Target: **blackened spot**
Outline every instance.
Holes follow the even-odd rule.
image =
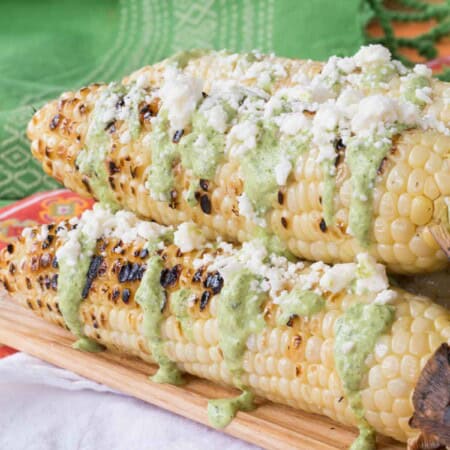
[[[288,227],[288,223],[286,218],[285,217],[281,217],[281,222],[282,226],[286,229]]]
[[[102,276],[106,273],[107,269],[107,265],[105,261],[103,261],[99,268],[98,272],[98,276]]]
[[[103,257],[101,256],[93,256],[91,260],[86,279],[86,282],[82,292],[82,298],[85,299],[87,298],[90,289],[94,280],[97,276],[99,268],[103,261]]]
[[[170,269],[165,268],[161,272],[160,279],[160,283],[163,288],[167,288],[167,287],[175,285],[179,277],[181,270],[181,265],[176,265]]]
[[[8,244],[6,248],[8,253],[12,254],[14,251],[14,245],[10,243],[11,244]]]
[[[125,101],[123,96],[121,96],[118,101],[117,101],[115,105],[116,109],[118,109],[124,106],[125,105]]]
[[[109,177],[108,178],[108,182],[111,188],[114,190],[116,189],[115,181],[113,177],[111,176]],[[122,187],[122,184],[121,185]]]
[[[51,288],[56,291],[58,286],[58,274],[55,274],[51,279]]]
[[[387,157],[384,157],[381,162],[377,170],[377,174],[380,175],[382,175],[383,174],[385,165],[387,161]]]
[[[145,271],[145,267],[141,265],[136,263],[131,263],[129,262],[121,267],[118,277],[120,283],[136,281],[142,280],[143,275]]]
[[[56,269],[58,268],[58,261],[56,255],[53,259],[52,263],[52,267]]]
[[[200,303],[200,311],[203,311],[206,307],[211,297],[211,292],[209,291],[204,291],[201,296]]]
[[[82,182],[86,189],[88,193],[92,194],[92,192],[90,184],[87,178],[85,177],[83,177],[82,180]]]
[[[50,232],[51,231],[55,228],[55,224],[49,224],[48,226],[47,224],[47,228]]]
[[[327,230],[327,225],[324,219],[325,218],[322,218],[319,224],[320,229],[322,232],[326,232]]]
[[[200,196],[200,204],[202,211],[206,214],[211,214],[212,208],[211,202],[207,194]]]
[[[209,188],[209,184],[208,180],[202,179],[201,179],[199,183],[200,186],[202,190],[206,191],[207,192]]]
[[[199,191],[195,191],[194,193],[194,197],[197,201],[198,202],[200,201],[201,193]]]
[[[9,272],[10,274],[14,274],[16,270],[16,267],[14,263],[10,263],[9,268]]]
[[[153,113],[150,105],[148,103],[141,108],[140,113],[142,116],[144,120],[149,120],[153,115]]]
[[[342,395],[340,398],[339,396],[338,403],[339,403],[343,401],[344,397]]]
[[[43,304],[41,299],[37,299],[37,304],[39,308],[42,308]]]
[[[335,142],[335,148],[338,152],[339,151],[345,150],[346,147],[343,142],[341,138],[337,138]]]
[[[26,283],[27,289],[31,290],[32,289],[32,285],[31,281],[27,276],[26,278]]]
[[[115,133],[116,131],[115,120],[111,120],[113,121],[108,122],[104,129],[104,131],[109,132],[111,134]]]
[[[96,322],[98,321],[93,321],[93,328],[96,329],[99,327],[98,323]]]
[[[174,143],[178,143],[183,135],[184,135],[184,129],[181,129],[176,131],[175,132],[173,136],[172,141]]]
[[[201,281],[202,280],[202,276],[204,271],[204,268],[199,268],[195,273],[192,279],[192,282],[197,283]]]
[[[204,287],[206,288],[210,288],[212,291],[214,295],[219,294],[222,289],[224,282],[223,278],[222,277],[219,272],[215,272],[213,273],[208,273],[208,274],[204,283]]]
[[[57,128],[61,120],[61,116],[60,114],[56,114],[52,119],[49,126],[50,130],[53,130]]]
[[[173,209],[175,209],[177,206],[177,202],[176,202],[178,195],[177,191],[176,190],[172,190],[170,193],[170,199],[169,206]]]
[[[11,292],[11,287],[9,285],[8,281],[5,279],[1,280],[0,280],[3,284],[3,285],[7,292]]]
[[[40,265],[39,258],[35,255],[31,257],[30,267],[32,271],[36,271],[38,270]]]
[[[119,276],[118,274],[118,279],[120,283],[123,283],[127,281],[131,270],[131,263],[125,263],[120,269]]]
[[[295,318],[299,316],[295,315],[291,315],[289,318],[287,323],[285,324],[289,327],[292,327],[294,323]]]
[[[125,288],[122,292],[122,300],[126,305],[129,301],[130,297],[130,290],[127,288]]]
[[[319,204],[322,205],[322,196],[319,196]]]
[[[42,249],[46,249],[50,246],[54,239],[54,236],[49,234],[42,244]]]
[[[182,256],[183,253],[182,252],[180,248],[178,248],[176,252],[176,257],[178,257],[178,258]]]
[[[142,260],[143,259],[147,258],[149,254],[149,252],[147,248],[144,248],[140,251],[139,256]]]
[[[48,310],[48,311],[52,312],[52,308],[50,304],[48,303],[47,302],[46,306]]]
[[[119,288],[114,288],[112,292],[112,296],[111,297],[113,301],[117,301],[118,298],[120,294],[120,292]]]
[[[34,310],[34,308],[30,300],[28,298],[26,302],[28,306],[28,307],[33,310]]]
[[[208,96],[209,95],[205,92],[202,92],[202,96],[203,98],[207,98]]]
[[[109,166],[109,171],[110,175],[113,175],[119,172],[120,172],[120,170],[117,166],[114,161],[109,161],[108,168]]]
[[[44,278],[44,284],[46,289],[49,290],[51,286],[51,280],[49,276],[47,274]]]
[[[78,108],[80,113],[80,114],[84,114],[86,110],[86,106],[84,104],[80,104]]]
[[[282,191],[278,191],[278,203],[281,205],[283,205],[284,201],[284,195]]]
[[[341,153],[338,153],[335,159],[334,163],[335,167],[338,167],[340,163],[341,157]]]

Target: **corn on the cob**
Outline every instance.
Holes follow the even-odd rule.
[[[280,140],[289,144],[302,136],[305,120],[319,125],[318,131],[295,160],[278,160],[277,171],[264,161],[268,153],[256,153],[251,164],[261,164],[261,181],[254,166],[247,168],[241,156],[234,156],[228,151],[216,161],[208,139],[197,149],[187,170],[170,141],[172,155],[156,152],[156,123],[167,117],[168,103],[173,103],[172,114],[189,115],[192,105],[175,100],[166,92],[166,104],[160,99],[174,60],[169,60],[141,70],[124,81],[124,85],[95,85],[64,94],[38,111],[29,124],[28,131],[33,155],[41,161],[45,171],[76,192],[113,203],[147,218],[169,225],[191,220],[202,226],[210,238],[217,236],[242,242],[252,238],[262,218],[255,218],[245,192],[249,182],[244,173],[253,167],[257,180],[253,195],[269,202],[267,212],[261,214],[269,232],[278,235],[294,254],[303,258],[331,263],[352,261],[361,248],[360,239],[355,239],[355,228],[360,226],[371,242],[370,252],[391,271],[402,273],[428,272],[445,268],[449,262],[429,231],[429,224],[448,220],[446,200],[450,194],[449,136],[450,92],[448,84],[427,78],[423,68],[401,76],[403,69],[396,63],[379,61],[366,55],[380,53],[380,48],[376,47],[362,50],[350,63],[359,66],[344,77],[348,59],[331,59],[326,65],[259,55],[228,55],[221,52],[193,56],[185,61],[178,57],[180,75],[202,80],[205,95],[232,81],[253,89],[245,92],[248,97],[263,99],[265,111],[278,115],[276,101],[286,101],[289,108],[300,101],[302,113],[292,122],[284,125],[292,135],[281,134]],[[380,130],[390,120],[396,123],[377,158],[382,160],[378,168],[372,160],[375,150],[350,165],[351,144],[346,149],[344,143],[350,142],[348,124],[329,131],[326,119],[327,107],[341,108],[344,114],[353,114],[352,124],[364,135],[366,127]],[[147,186],[148,178],[157,179],[163,171],[172,171],[173,179],[164,201]],[[173,141],[182,144],[193,134],[190,120],[173,134]],[[209,179],[200,179],[193,173],[203,150]],[[231,139],[234,118],[223,131],[213,134],[218,139]],[[263,180],[267,170],[279,186],[272,193]],[[126,91],[105,115],[106,103],[119,91]],[[200,88],[191,79],[181,87],[191,94]],[[102,137],[88,149],[88,137],[100,132]],[[366,182],[367,194],[358,194],[356,184]],[[337,167],[334,176],[330,156],[331,150]],[[358,216],[355,205],[359,204],[365,213]],[[366,175],[355,181],[357,169]],[[407,85],[412,80],[420,84],[411,88]],[[325,101],[317,96],[326,89]],[[382,69],[390,75],[383,81]],[[87,157],[81,166],[80,153]],[[219,128],[224,124],[215,115]],[[329,148],[334,138],[335,151]],[[106,123],[97,121],[100,115]],[[360,106],[359,112],[350,111]]]
[[[154,340],[145,338],[149,334],[137,292],[152,254],[160,256],[161,270],[159,279],[167,296],[162,306],[161,330],[152,330],[161,341],[164,355],[156,357],[161,361],[165,358],[181,370],[214,381],[248,388],[257,395],[304,410],[325,415],[343,424],[360,425],[349,403],[351,396],[344,386],[339,373],[336,345],[341,335],[335,323],[342,325],[345,315],[355,304],[395,311],[392,323],[379,332],[363,364],[367,366],[360,380],[360,397],[365,419],[376,431],[403,441],[418,434],[407,424],[413,412],[411,397],[423,367],[440,344],[450,340],[450,313],[426,298],[411,295],[400,289],[384,291],[376,295],[370,289],[387,281],[381,273],[374,273],[375,278],[360,278],[367,290],[358,295],[347,290],[351,279],[360,269],[350,264],[339,265],[333,270],[322,263],[288,263],[285,258],[272,256],[269,262],[258,259],[241,272],[265,270],[266,278],[258,286],[250,285],[256,293],[260,287],[263,297],[259,307],[247,305],[257,317],[243,316],[251,322],[263,321],[252,330],[246,321],[240,325],[251,332],[248,337],[224,336],[223,320],[224,292],[229,286],[230,267],[255,256],[262,249],[249,245],[246,255],[227,244],[216,246],[207,245],[202,249],[183,253],[175,232],[175,244],[157,245],[149,252],[144,240],[122,225],[121,232],[94,235],[95,244],[78,316],[84,336],[113,350],[136,356],[151,363]],[[45,319],[64,327],[66,323],[61,313],[61,300],[58,284],[61,266],[55,255],[60,253],[67,239],[55,225],[29,231],[14,244],[10,244],[0,255],[0,280],[13,298]],[[315,306],[307,311],[296,309],[300,304],[284,303],[283,296],[297,288],[321,297],[321,301],[309,299]],[[229,361],[225,340],[234,337],[242,347],[237,367]],[[98,224],[89,216],[90,230],[110,229],[110,225]],[[179,295],[183,289],[188,289],[192,295]],[[244,297],[233,300],[245,302],[245,285],[242,291]],[[352,354],[351,343],[345,351]],[[366,267],[361,276],[368,276]]]

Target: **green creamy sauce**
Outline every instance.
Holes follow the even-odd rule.
[[[169,133],[170,125],[167,116],[167,112],[162,110],[157,118],[153,122],[153,127],[150,140],[151,150],[151,157],[152,161],[147,182],[147,186],[153,194],[162,199],[168,201],[170,192],[174,187],[174,180],[173,167],[175,160],[179,157],[178,144],[174,144]]]
[[[253,238],[261,241],[263,245],[266,249],[269,254],[274,254],[278,256],[283,256],[290,261],[296,261],[296,257],[288,249],[285,242],[280,239],[279,236],[269,232],[265,229],[261,227],[255,227],[255,230],[253,234]]]
[[[193,131],[181,140],[179,146],[179,150],[181,154],[182,164],[185,168],[192,170],[193,175],[200,179],[212,179],[216,172],[218,165],[223,161],[225,145],[225,134],[217,132],[215,129],[208,125],[207,120],[203,114],[197,111],[193,114],[192,121]]]
[[[214,428],[222,428],[226,427],[240,410],[245,411],[250,411],[254,409],[254,395],[251,391],[245,390],[242,394],[237,397],[229,399],[224,399],[210,400],[208,403],[208,415],[209,421]]]
[[[182,328],[183,334],[191,340],[193,336],[192,325],[193,327],[193,321],[192,317],[188,314],[188,303],[189,299],[193,296],[193,292],[187,288],[183,288],[175,292],[171,296],[171,307],[174,314],[177,319],[180,323]]]
[[[80,240],[81,252],[77,264],[73,265],[68,264],[65,258],[58,259],[59,269],[59,274],[57,291],[58,295],[58,304],[65,322],[71,332],[79,338],[73,345],[74,348],[85,351],[94,352],[102,351],[104,347],[84,335],[83,330],[83,324],[80,318],[79,309],[82,302],[82,292],[86,283],[86,279],[90,264],[92,255],[96,246],[96,242],[83,236]]]
[[[311,291],[306,291],[296,288],[281,299],[279,306],[281,312],[277,319],[277,325],[281,326],[286,325],[292,316],[309,317],[320,312],[325,307],[325,301],[323,297]]]
[[[430,87],[430,80],[426,77],[416,75],[418,76],[413,76],[408,79],[407,80],[404,86],[404,90],[403,95],[406,100],[411,102],[422,108],[426,106],[426,102],[420,99],[416,95],[416,90],[426,87]]]
[[[264,327],[265,323],[261,310],[262,305],[267,295],[260,293],[256,293],[252,286],[253,282],[258,280],[255,275],[248,270],[243,270],[232,275],[225,285],[221,293],[218,308],[218,315],[219,343],[226,364],[234,379],[234,384],[244,391],[242,395],[234,399],[226,399],[209,401],[208,411],[209,419],[214,426],[223,427],[229,423],[238,409],[244,408],[247,410],[253,407],[253,396],[242,382],[243,366],[243,359],[249,335],[260,332]]]
[[[104,117],[111,117],[111,108],[115,108],[114,100],[117,96],[124,97],[132,91],[136,89],[134,85],[126,86],[117,83],[113,83],[102,91],[93,111],[91,117],[84,148],[79,154],[76,161],[80,171],[83,174],[88,178],[90,186],[95,196],[100,202],[109,206],[113,211],[118,210],[120,206],[115,197],[114,193],[109,184],[109,176],[106,163],[106,156],[111,145],[111,137],[106,128],[110,120],[105,121]],[[136,138],[140,131],[139,112],[139,106],[140,96],[135,93],[128,98],[128,103],[126,106],[126,115],[125,119],[132,137]]]
[[[394,76],[398,74],[396,67],[392,63],[381,63],[372,64],[364,70],[362,79],[362,83],[364,87],[369,88],[378,88],[381,84],[389,82]]]
[[[148,339],[153,359],[160,365],[158,371],[152,378],[152,380],[159,383],[167,383],[179,385],[183,383],[182,375],[176,364],[167,357],[164,347],[164,341],[161,334],[161,327],[163,320],[163,310],[165,302],[165,294],[160,284],[160,278],[161,272],[164,266],[162,259],[158,256],[151,256],[147,263],[147,268],[135,296],[136,301],[141,307],[143,311],[143,326],[144,336]]]
[[[364,416],[364,410],[360,393],[360,384],[363,376],[367,370],[365,363],[366,358],[371,354],[378,339],[391,325],[395,316],[395,310],[392,306],[375,304],[364,304],[360,303],[350,307],[345,313],[336,320],[334,329],[335,335],[335,341],[334,352],[336,368],[341,379],[351,407],[356,417],[360,434],[358,438],[352,446],[350,450],[375,450],[375,433],[368,423]]]
[[[349,225],[352,233],[364,247],[368,247],[370,243],[370,235],[372,220],[373,192],[378,169],[391,147],[391,140],[389,139],[384,142],[379,141],[377,146],[374,141],[362,143],[350,142],[346,151],[346,160],[351,173],[352,191],[352,195],[349,214]]]
[[[256,213],[261,216],[263,215],[270,209],[276,198],[279,187],[276,178],[275,167],[286,158],[292,163],[296,158],[300,154],[306,149],[305,145],[291,146],[284,146],[280,145],[280,139],[278,129],[275,125],[267,124],[260,124],[260,133],[258,137],[257,145],[253,148],[245,152],[241,162],[241,166],[244,182],[244,191],[251,202]]]

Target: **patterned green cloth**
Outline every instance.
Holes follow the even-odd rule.
[[[181,49],[196,48],[226,48],[236,51],[256,49],[266,52],[272,51],[285,56],[322,59],[332,54],[350,54],[362,44],[362,29],[359,18],[360,0],[182,0],[1,0],[0,5],[0,89],[1,97],[0,120],[0,198],[9,199],[20,198],[38,190],[53,188],[57,183],[44,175],[38,163],[32,159],[24,132],[33,110],[65,90],[74,89],[94,81],[108,81],[119,78],[139,67],[162,59]]]

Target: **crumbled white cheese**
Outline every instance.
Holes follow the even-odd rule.
[[[79,219],[76,218],[70,219],[69,224],[78,226],[68,231],[63,226],[57,235],[65,242],[57,251],[57,259],[64,258],[69,265],[76,265],[81,252],[81,240],[86,239],[91,241],[95,241],[101,237],[120,239],[123,243],[127,244],[141,240],[145,242],[152,239],[157,239],[163,234],[167,232],[170,228],[158,225],[152,222],[143,221],[139,219],[132,213],[125,211],[120,211],[114,214],[107,208],[98,203],[92,209],[85,211]]]
[[[195,224],[191,222],[187,222],[179,225],[174,234],[174,244],[180,248],[183,253],[189,252],[195,249],[201,249],[205,245],[206,241],[204,234],[200,228]]]
[[[164,82],[159,92],[163,107],[167,110],[168,116],[172,131],[183,129],[189,124],[192,114],[195,110],[199,101],[202,97],[203,83],[201,80],[185,74],[171,65],[165,70]]]
[[[280,128],[281,133],[291,136],[295,135],[302,131],[308,131],[311,127],[311,120],[307,118],[304,114],[300,113],[286,113],[279,116],[274,119],[277,124]]]
[[[374,300],[374,303],[379,304],[389,304],[393,302],[398,296],[397,292],[393,290],[389,289],[386,289],[377,294],[377,295]]]
[[[226,131],[228,124],[228,116],[225,110],[222,105],[217,104],[211,108],[208,112],[207,116],[208,124],[214,129],[220,133],[224,133]]]
[[[253,206],[249,198],[245,192],[237,198],[238,204],[239,214],[245,217],[253,222],[258,225],[265,228],[267,225],[266,220],[257,216],[253,208]]]
[[[248,121],[244,121],[233,126],[227,136],[227,147],[229,150],[230,154],[237,157],[242,155],[249,150],[256,147],[257,141],[258,130],[258,126],[254,122]]]
[[[370,45],[361,47],[359,51],[354,55],[353,59],[357,66],[362,67],[374,63],[385,63],[391,61],[391,54],[389,50],[385,47],[381,45],[377,44],[372,44]]]
[[[413,71],[417,75],[429,78],[432,76],[432,70],[425,65],[423,64],[418,64],[414,66]]]
[[[286,184],[289,175],[292,169],[292,165],[288,158],[282,158],[282,159],[275,167],[275,175],[276,181],[279,186],[282,186]]]
[[[351,128],[353,132],[363,136],[373,135],[374,133],[381,134],[386,130],[387,126],[393,124],[399,119],[398,106],[396,100],[380,94],[366,96],[360,102],[357,110],[351,121]]]
[[[422,88],[417,88],[415,91],[415,95],[417,99],[425,103],[431,103],[432,101],[431,97],[432,91],[431,87],[427,86],[426,86]]]
[[[388,278],[387,278],[385,266],[376,262],[375,258],[367,253],[361,253],[357,255],[357,262],[355,292],[358,296],[367,293],[378,293],[388,289],[389,285]]]
[[[343,290],[348,288],[356,276],[356,263],[346,263],[344,264],[337,264],[329,268],[320,279],[320,286],[325,290],[333,293],[337,293]]]
[[[317,158],[318,163],[328,159],[334,159],[336,155],[335,154],[334,142],[336,138],[336,131],[340,118],[339,111],[336,106],[335,102],[329,100],[320,106],[313,120],[313,125],[312,129],[313,137],[313,143],[319,147],[319,154]]]

